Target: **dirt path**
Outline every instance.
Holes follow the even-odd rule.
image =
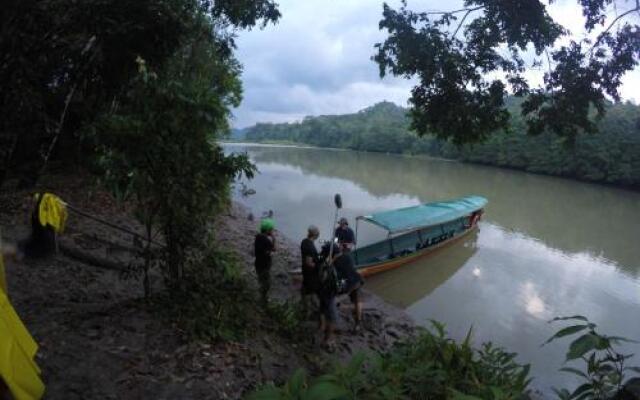
[[[388,305],[370,293],[365,294],[364,331],[357,335],[346,333],[338,335],[338,352],[330,355],[314,345],[318,336],[313,321],[306,322],[302,340],[293,340],[278,333],[278,327],[257,307],[247,311],[251,321],[247,338],[239,343],[194,343],[187,340],[177,328],[168,324],[142,301],[142,285],[137,281],[123,280],[118,272],[87,265],[60,254],[51,259],[10,262],[7,269],[10,296],[15,307],[40,346],[37,358],[47,387],[46,399],[202,399],[241,398],[244,393],[262,382],[281,381],[301,366],[314,371],[332,360],[349,358],[352,353],[362,350],[385,350],[398,339],[412,334],[415,325],[405,313]],[[57,176],[44,180],[46,189],[58,194],[71,204],[132,230],[140,229],[125,210],[119,209],[111,197],[91,184],[87,176]],[[120,248],[132,245],[131,237],[72,214],[63,241],[64,245],[125,264],[129,255]],[[219,218],[220,243],[236,253],[251,285],[256,286],[250,253],[256,223],[247,219],[248,211],[235,204],[227,214]],[[27,218],[29,193],[7,186],[0,194],[0,226],[4,240],[16,242],[28,233]],[[292,284],[286,271],[299,263],[298,244],[280,237],[280,249],[274,261],[272,298],[279,300],[298,301],[298,289]],[[350,321],[350,308],[343,306],[340,310],[343,323]]]

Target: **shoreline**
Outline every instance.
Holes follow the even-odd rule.
[[[353,335],[344,331],[336,336],[337,351],[330,354],[320,348],[316,320],[300,321],[301,338],[293,338],[283,334],[278,323],[258,306],[246,310],[249,323],[244,338],[234,341],[205,342],[191,340],[178,327],[171,324],[150,304],[143,300],[142,284],[138,280],[124,279],[121,272],[97,267],[59,253],[50,259],[13,261],[6,262],[10,301],[40,347],[35,360],[42,370],[46,399],[97,399],[179,398],[184,399],[239,399],[265,382],[283,383],[297,368],[304,368],[311,374],[321,373],[334,362],[344,362],[358,352],[386,352],[396,341],[412,336],[416,331],[416,324],[404,311],[389,305],[370,292],[363,293],[364,312],[363,331]],[[93,185],[91,177],[85,174],[48,176],[33,190],[19,190],[7,184],[0,193],[0,227],[6,243],[17,242],[28,234],[28,203],[34,190],[46,190],[57,194],[70,204],[134,231],[141,228],[124,208],[117,205],[110,195]],[[71,213],[60,242],[68,247],[125,265],[132,257],[121,248],[131,246],[131,238]],[[228,211],[220,215],[216,224],[218,245],[234,254],[248,285],[257,292],[251,252],[257,222],[248,220],[248,208],[233,202]],[[279,250],[273,261],[271,297],[277,302],[299,302],[299,290],[292,285],[287,271],[300,263],[298,244],[280,234]],[[338,309],[343,325],[351,318],[349,301]],[[152,285],[157,294],[162,285],[161,274],[153,274]]]
[[[536,176],[569,181],[590,185],[595,185],[624,191],[628,191],[636,193],[640,191],[640,187],[629,185],[624,185],[584,179],[582,179],[570,176],[549,174],[541,172],[535,172],[520,168],[505,166],[474,161],[468,161],[457,159],[431,156],[427,154],[411,154],[387,152],[380,152],[364,150],[357,150],[345,148],[324,147],[314,146],[303,144],[298,145],[294,144],[283,144],[264,142],[227,142],[221,141],[220,143],[224,145],[234,145],[252,147],[264,146],[267,147],[284,147],[341,151],[348,151],[357,153],[390,155],[404,157],[433,160],[445,162],[458,163],[515,172],[530,174]]]
[[[365,329],[365,338],[372,340],[367,333],[372,331],[372,324],[377,325],[376,320],[384,327],[389,328],[382,331],[383,340],[372,342],[373,346],[368,350],[383,350],[398,339],[407,337],[414,334],[418,326],[412,318],[403,310],[386,302],[379,296],[366,289],[366,282],[362,290],[363,314]],[[272,295],[274,299],[280,301],[287,300],[300,301],[299,285],[294,283],[287,271],[300,266],[299,244],[292,239],[278,231],[277,242],[277,250],[275,254],[271,273],[272,279]],[[241,218],[246,222],[242,223],[247,239],[245,249],[242,253],[244,258],[243,264],[249,266],[250,283],[257,289],[257,282],[253,268],[253,259],[250,255],[257,222],[248,220],[248,215],[257,211],[251,210],[246,206],[234,201],[229,216],[236,221]],[[369,342],[358,340],[362,335],[352,335],[348,334],[336,336],[338,345],[348,346],[354,351],[366,350]],[[339,316],[338,329],[346,332],[345,322],[351,319],[351,308],[347,296],[340,296],[338,300],[340,304],[347,303],[347,306],[339,307]],[[339,358],[352,355],[353,351],[349,351],[345,353],[338,352]],[[230,229],[227,224],[224,229]]]

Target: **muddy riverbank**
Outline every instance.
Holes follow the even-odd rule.
[[[17,311],[40,346],[37,358],[46,386],[46,399],[133,399],[146,398],[163,399],[240,398],[248,391],[265,382],[281,382],[300,366],[316,373],[331,362],[347,359],[357,351],[385,351],[396,341],[414,333],[414,323],[403,311],[388,305],[369,292],[364,295],[364,330],[356,335],[347,332],[351,311],[346,300],[340,308],[342,333],[337,336],[338,348],[335,354],[326,353],[317,344],[319,337],[314,321],[304,321],[302,338],[294,340],[281,334],[276,323],[257,306],[248,310],[250,334],[242,341],[210,343],[190,341],[177,327],[170,324],[152,307],[144,301],[141,282],[124,278],[120,271],[96,267],[61,253],[50,259],[9,261],[7,269],[10,297]],[[110,196],[92,183],[89,176],[58,175],[43,179],[39,190],[51,191],[78,208],[130,230],[141,231],[126,208],[118,206]],[[71,213],[66,231],[61,240],[61,246],[124,266],[132,259],[126,248],[132,245],[131,236]],[[235,254],[249,284],[256,288],[251,251],[256,222],[248,219],[249,211],[235,203],[216,223],[219,245]],[[0,193],[0,224],[3,240],[16,243],[28,233],[28,203],[33,191],[19,190],[9,182]],[[274,301],[299,301],[299,292],[285,271],[299,264],[298,244],[280,235],[278,253],[274,260],[272,297]],[[163,284],[158,276],[153,286],[158,290]]]

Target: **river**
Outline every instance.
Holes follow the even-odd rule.
[[[569,341],[562,340],[541,346],[556,330],[567,325],[547,323],[552,317],[579,314],[587,316],[604,333],[640,340],[640,193],[564,179],[437,159],[322,149],[253,145],[225,145],[226,151],[247,152],[261,172],[246,184],[257,193],[243,198],[236,189],[233,196],[259,214],[272,209],[279,230],[288,237],[302,239],[309,224],[318,225],[324,238],[329,237],[334,212],[332,196],[340,192],[345,206],[341,212],[354,225],[354,217],[377,211],[476,194],[488,198],[489,203],[478,231],[463,240],[409,265],[367,279],[366,286],[389,302],[405,309],[419,324],[428,325],[430,318],[444,322],[453,338],[462,339],[472,326],[475,344],[490,341],[518,353],[518,361],[532,363],[533,386],[547,394],[552,386],[574,388],[577,382],[571,375],[560,372]],[[359,245],[384,237],[384,233],[361,222],[359,228]],[[637,354],[634,365],[640,365],[640,344],[626,344],[623,350]]]

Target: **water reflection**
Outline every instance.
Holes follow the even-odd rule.
[[[556,372],[562,365],[567,347],[567,341],[554,342],[544,348],[540,345],[560,327],[546,322],[556,316],[580,314],[586,315],[603,329],[604,333],[640,338],[640,322],[634,317],[640,309],[640,282],[620,274],[613,265],[585,253],[568,254],[521,234],[515,234],[491,223],[483,223],[477,242],[477,249],[471,258],[449,279],[426,296],[409,306],[407,310],[418,322],[425,323],[430,319],[445,321],[454,338],[462,339],[472,325],[477,342],[488,340],[518,352],[522,361],[530,362],[539,386],[545,389],[570,383],[572,378]],[[634,344],[625,348],[631,353],[640,353],[640,346]]]
[[[635,246],[630,246],[628,240],[640,237],[640,194],[619,189],[489,167],[422,158],[380,154],[311,149],[264,147],[250,148],[251,155],[257,163],[275,163],[298,167],[303,173],[342,179],[355,183],[370,195],[381,197],[404,195],[419,202],[444,200],[474,193],[480,194],[490,199],[486,219],[509,229],[528,235],[567,252],[585,252],[610,260],[632,276],[640,276],[640,257]]]
[[[479,234],[475,230],[462,240],[435,251],[428,256],[401,268],[368,278],[366,284],[368,289],[372,290],[393,304],[406,308],[427,296],[444,283],[464,266],[477,251],[476,245]],[[407,280],[407,276],[412,277]]]
[[[473,325],[477,343],[489,340],[519,353],[522,361],[531,362],[538,387],[548,392],[549,387],[572,385],[571,377],[555,372],[561,367],[568,342],[558,341],[541,348],[541,344],[559,328],[545,322],[556,316],[586,314],[607,333],[640,339],[640,320],[635,318],[640,310],[640,248],[635,245],[640,234],[640,194],[606,187],[491,168],[434,160],[385,155],[309,149],[255,147],[248,150],[261,172],[250,184],[258,193],[254,196],[239,199],[258,212],[271,209],[275,212],[278,228],[289,237],[302,239],[308,224],[318,225],[326,239],[332,227],[334,193],[341,192],[345,207],[342,214],[350,218],[375,211],[412,205],[427,201],[448,199],[472,193],[486,196],[490,202],[478,232],[417,262],[367,280],[366,285],[389,301],[403,307],[419,324],[434,319],[445,322],[453,337],[462,338]],[[360,245],[381,238],[385,232],[362,223],[359,231]],[[640,346],[630,343],[624,351],[640,354]]]

